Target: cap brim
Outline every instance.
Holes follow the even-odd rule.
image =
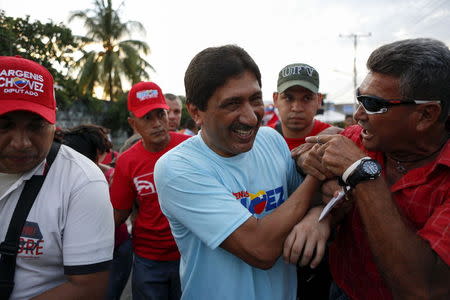
[[[154,104],[150,105],[131,111],[136,117],[140,118],[144,116],[149,112],[156,109],[164,109],[169,110],[169,106],[167,104],[163,104],[157,103],[159,104]]]
[[[293,80],[285,82],[277,87],[278,94],[283,92],[289,88],[293,86],[300,86],[305,88],[313,92],[313,93],[317,93],[319,88],[310,82],[309,81],[299,80]]]
[[[28,111],[39,115],[48,121],[49,123],[54,124],[56,123],[56,110],[34,102],[19,100],[0,100],[0,115],[8,113],[14,111]]]

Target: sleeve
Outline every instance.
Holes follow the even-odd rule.
[[[185,172],[181,175],[175,176],[169,176],[167,164],[168,160],[160,161],[156,164],[155,175],[156,186],[158,191],[160,205],[164,214],[168,217],[169,221],[174,220],[180,223],[205,243],[209,247],[213,249],[217,247],[233,232],[252,215],[233,195],[224,185],[211,174],[200,171],[195,171]],[[175,237],[178,232],[173,232]],[[174,166],[171,166],[172,173]]]
[[[130,210],[137,196],[136,191],[131,178],[127,173],[127,165],[125,160],[123,160],[123,157],[119,157],[116,164],[112,178],[109,191],[111,196],[111,201],[114,209],[125,210]]]
[[[428,220],[425,225],[418,233],[421,237],[429,242],[431,247],[440,257],[446,264],[450,266],[450,198],[447,194],[447,198],[444,204],[436,208],[431,216]]]
[[[78,190],[72,193],[70,197],[70,201],[64,228],[63,237],[63,262],[67,273],[66,267],[73,269],[74,266],[80,267],[97,264],[112,260],[114,237],[114,223],[112,207],[109,199],[107,182],[103,181],[91,181]],[[89,272],[89,267],[87,273],[100,271],[91,268]]]

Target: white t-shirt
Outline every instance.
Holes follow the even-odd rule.
[[[15,275],[15,287],[10,299],[28,299],[42,293],[67,281],[65,274],[70,275],[94,273],[104,269],[105,265],[112,259],[114,236],[114,228],[113,213],[109,198],[108,185],[102,172],[92,161],[68,147],[62,145],[52,165],[44,183],[31,209],[21,235]],[[0,241],[4,240],[13,212],[26,180],[34,174],[42,174],[45,166],[45,161],[19,178],[0,198]]]

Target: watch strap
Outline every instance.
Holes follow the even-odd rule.
[[[348,184],[347,179],[348,181],[348,178],[354,171],[362,161],[366,160],[370,160],[371,158],[367,156],[356,161],[345,170],[342,176],[342,180],[347,184]]]

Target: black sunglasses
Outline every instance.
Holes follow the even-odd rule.
[[[358,88],[356,94],[357,101],[362,105],[365,110],[367,114],[379,114],[387,112],[389,106],[390,107],[400,105],[405,105],[420,104],[434,102],[440,102],[440,100],[426,100],[392,99],[386,99],[379,97],[371,95],[361,95]]]

